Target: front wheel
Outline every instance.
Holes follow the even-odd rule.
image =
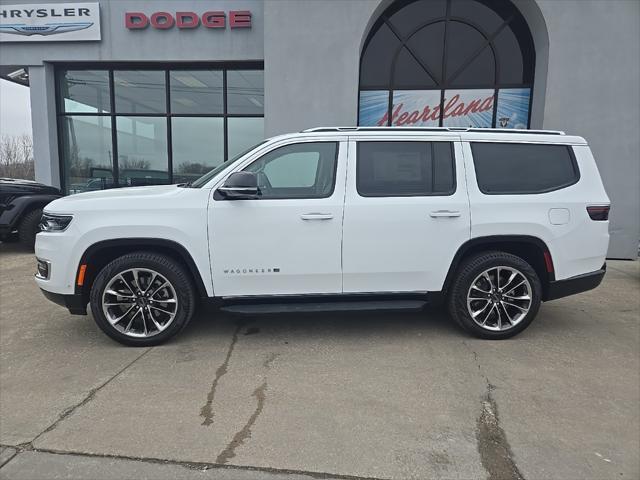
[[[454,281],[449,297],[449,312],[453,319],[468,332],[478,337],[488,339],[503,339],[511,337],[523,331],[533,320],[537,314],[541,301],[541,283],[535,271],[524,259],[508,253],[495,251],[480,254],[470,258],[463,263]]]
[[[135,252],[115,259],[100,271],[92,287],[90,297],[91,310],[98,326],[110,337],[123,344],[133,346],[148,346],[160,344],[175,335],[186,326],[192,317],[195,309],[195,293],[190,277],[182,266],[169,257],[151,252]]]

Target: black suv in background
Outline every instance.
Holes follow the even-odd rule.
[[[21,243],[28,247],[33,248],[38,227],[44,206],[50,202],[62,196],[59,189],[33,181],[7,178],[0,178],[0,240],[5,240],[16,232]]]

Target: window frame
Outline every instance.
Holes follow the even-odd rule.
[[[527,142],[523,142],[513,141],[509,142],[501,141],[468,141],[471,152],[471,158],[474,168],[475,182],[480,192],[484,195],[535,195],[544,194],[564,189],[576,184],[581,180],[581,172],[574,151],[573,145],[557,143]],[[480,183],[478,177],[478,167],[476,161],[476,155],[474,151],[475,144],[491,144],[514,145],[526,145],[533,146],[542,145],[564,147],[569,152],[569,156],[574,174],[574,180],[557,186],[542,190],[537,190],[533,191],[523,190],[505,192],[493,191],[487,191]]]
[[[404,139],[400,140],[382,139],[369,139],[365,140],[356,140],[356,170],[355,181],[356,191],[359,196],[363,198],[396,198],[419,197],[444,197],[453,196],[457,191],[458,182],[457,181],[457,170],[454,140],[436,140]],[[419,193],[397,194],[390,195],[370,194],[361,193],[359,186],[360,168],[360,143],[383,143],[426,143],[430,144],[432,156],[432,170],[436,168],[433,163],[434,155],[433,143],[448,143],[451,151],[452,173],[453,182],[452,187],[449,191],[443,192],[434,192],[427,194]]]
[[[113,177],[114,188],[125,187],[120,184],[119,160],[116,123],[117,117],[156,117],[165,118],[167,123],[166,131],[168,184],[174,184],[173,157],[172,118],[181,117],[206,117],[223,118],[223,164],[229,160],[228,123],[229,118],[264,118],[265,114],[243,114],[229,113],[227,107],[227,71],[257,70],[264,71],[264,61],[239,61],[237,62],[207,62],[185,63],[155,62],[144,63],[136,62],[79,62],[75,63],[63,62],[54,64],[54,74],[58,153],[61,190],[67,193],[67,167],[64,154],[63,138],[63,129],[64,117],[73,116],[107,117],[111,119],[111,142]],[[219,113],[173,113],[171,109],[171,92],[170,71],[192,71],[194,70],[220,70],[223,74],[223,111]],[[165,113],[120,113],[115,111],[115,95],[114,72],[121,70],[143,70],[160,71],[164,72],[165,102]],[[62,85],[65,70],[79,71],[84,70],[107,71],[109,82],[109,112],[65,112]]]
[[[391,23],[391,17],[403,8],[418,0],[397,0],[383,11],[370,30],[365,40],[359,60],[358,101],[357,124],[361,125],[360,113],[361,109],[360,93],[366,91],[385,91],[388,95],[388,105],[386,110],[387,120],[386,126],[392,126],[392,119],[395,91],[426,90],[440,92],[438,127],[444,127],[444,115],[445,93],[452,90],[470,90],[493,89],[493,100],[491,128],[499,128],[497,118],[499,94],[500,90],[522,88],[529,89],[528,109],[526,125],[531,129],[531,122],[537,60],[537,54],[531,29],[517,6],[509,0],[505,2],[513,10],[498,29],[493,32],[487,32],[468,18],[457,17],[451,14],[452,0],[446,0],[446,10],[444,16],[426,19],[407,37]],[[527,36],[526,40],[531,48],[529,59],[523,54],[523,76],[526,71],[526,65],[531,64],[530,78],[523,78],[522,82],[515,83],[499,81],[500,61],[494,43],[495,39],[504,29],[522,27],[527,26],[527,31],[521,32],[521,36]],[[394,54],[389,73],[389,78],[385,83],[363,86],[363,60],[371,41],[382,26],[387,26],[400,43]],[[452,22],[464,24],[478,31],[485,39],[485,46],[476,52],[475,56],[469,58],[455,71],[451,77],[447,75],[446,65],[449,53],[447,27]],[[408,44],[412,37],[424,28],[440,22],[444,22],[444,36],[442,46],[442,78],[434,75],[416,55]],[[462,86],[454,84],[457,78],[485,49],[490,49],[494,57],[494,82],[490,84],[486,83],[470,84]],[[398,59],[403,49],[407,50],[434,82],[436,86],[418,85],[396,85],[396,71]],[[516,34],[517,41],[521,38]]]
[[[248,163],[231,173],[244,171],[252,165],[260,160],[265,156],[280,149],[296,145],[303,145],[323,143],[331,143],[335,145],[335,152],[334,165],[332,175],[331,189],[327,194],[320,196],[281,196],[259,197],[251,200],[265,201],[272,200],[290,200],[313,199],[323,199],[332,197],[335,192],[339,159],[341,141],[337,140],[320,140],[316,141],[305,141],[288,143],[276,146],[276,147],[265,152]],[[318,170],[316,173],[316,182],[317,180]],[[318,169],[320,166],[320,162],[318,162]]]

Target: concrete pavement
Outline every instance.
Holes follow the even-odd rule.
[[[100,333],[90,317],[76,317],[45,300],[33,283],[34,256],[7,244],[0,246],[0,444],[7,449],[0,450],[0,478],[267,478],[392,478],[591,479],[640,477],[640,270],[638,262],[610,262],[604,284],[595,291],[545,304],[531,327],[513,340],[495,342],[472,339],[454,327],[440,310],[419,314],[287,315],[242,319],[203,310],[182,335],[168,344],[150,349],[124,348]]]

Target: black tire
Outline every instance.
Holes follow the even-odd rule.
[[[541,303],[541,285],[538,275],[530,265],[520,257],[502,251],[487,251],[473,256],[463,261],[457,272],[449,293],[448,300],[449,314],[456,323],[470,334],[483,339],[504,339],[512,337],[526,329],[536,316]],[[514,269],[521,273],[528,281],[531,288],[531,302],[527,313],[514,325],[504,330],[496,331],[485,328],[476,323],[472,317],[467,306],[467,296],[472,286],[472,282],[485,271],[497,267],[506,267]]]
[[[90,295],[90,306],[95,321],[101,330],[113,339],[124,345],[142,347],[157,345],[162,343],[174,336],[187,326],[195,311],[196,303],[195,290],[189,274],[180,264],[168,256],[152,252],[136,252],[119,257],[112,261],[100,271],[93,284]],[[152,270],[163,276],[171,285],[176,294],[178,302],[172,323],[164,330],[152,336],[146,337],[133,337],[119,331],[108,321],[103,310],[102,299],[106,288],[112,279],[120,273],[133,268],[139,268]]]
[[[18,237],[21,244],[28,248],[33,249],[35,244],[36,235],[39,230],[39,225],[43,210],[38,208],[27,213],[20,221],[18,228]]]

